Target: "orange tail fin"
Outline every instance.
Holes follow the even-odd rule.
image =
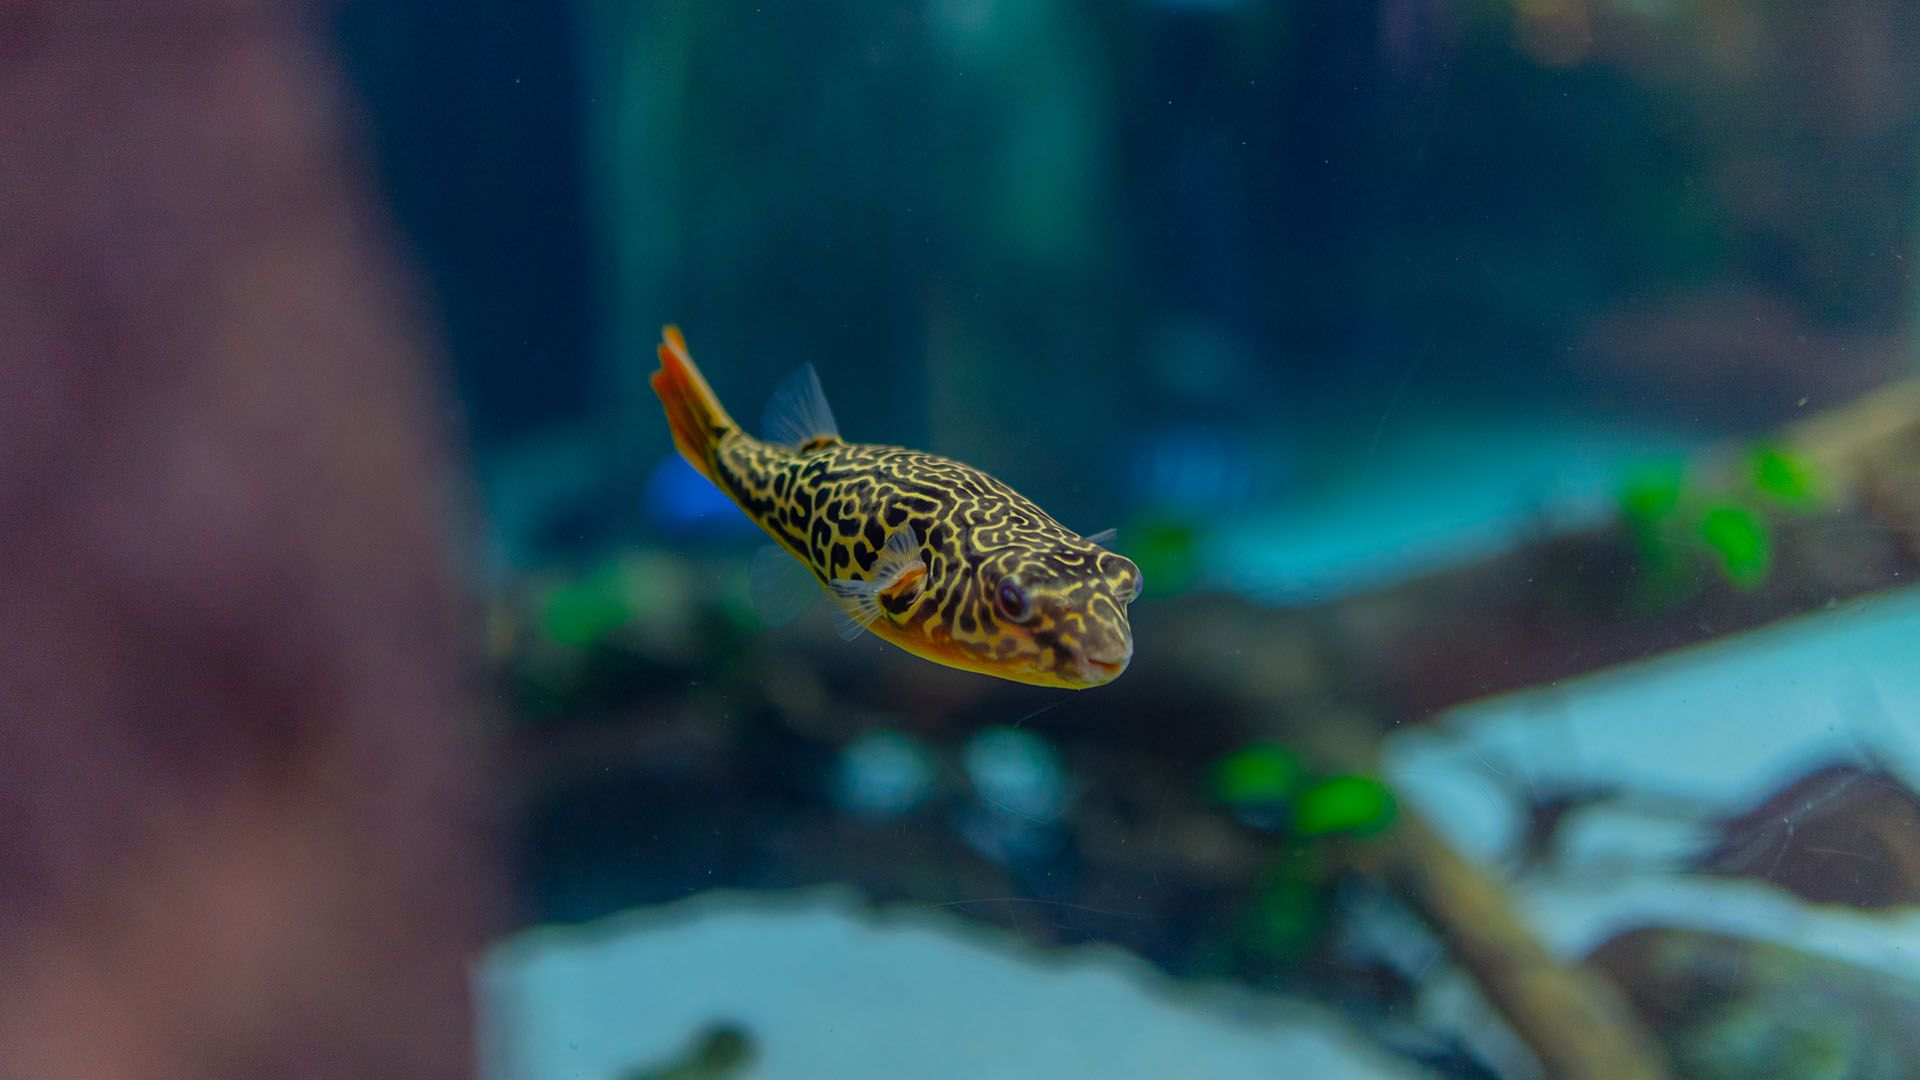
[[[690,357],[683,337],[677,326],[669,325],[663,328],[658,354],[661,366],[649,380],[661,400],[676,446],[684,457],[701,473],[717,483],[712,462],[720,437],[738,427],[722,406]]]

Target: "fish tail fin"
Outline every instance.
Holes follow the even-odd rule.
[[[713,461],[721,437],[739,427],[723,407],[690,357],[680,330],[673,324],[663,328],[658,354],[661,367],[650,378],[651,385],[661,399],[676,447],[694,468],[717,483]]]

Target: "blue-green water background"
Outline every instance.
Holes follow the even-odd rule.
[[[379,183],[437,320],[481,533],[469,560],[478,593],[571,579],[531,605],[566,649],[613,634],[693,595],[738,592],[758,534],[675,456],[647,378],[661,323],[679,323],[717,392],[743,420],[796,364],[815,364],[848,438],[929,448],[993,471],[1083,533],[1114,526],[1150,584],[1135,619],[1143,657],[1168,651],[1166,604],[1228,602],[1301,616],[1337,644],[1316,657],[1340,701],[1378,702],[1377,686],[1337,686],[1346,664],[1446,685],[1447,641],[1421,643],[1404,662],[1338,655],[1344,602],[1626,514],[1689,452],[1738,445],[1912,374],[1913,265],[1920,210],[1920,18],[1897,3],[1655,0],[922,0],[354,3],[337,21]],[[1176,976],[1230,976],[1311,996],[1348,983],[1298,967],[1301,941],[1178,897],[1182,881],[1102,883],[1078,856],[1017,850],[1059,836],[979,835],[982,807],[841,830],[817,822],[835,777],[867,777],[836,813],[926,781],[915,753],[971,763],[981,726],[1021,730],[1054,699],[1012,696],[966,712],[951,672],[883,701],[828,698],[831,735],[792,720],[780,686],[738,694],[701,687],[733,649],[809,661],[799,633],[597,658],[591,686],[617,688],[618,707],[508,697],[509,729],[615,731],[574,782],[530,796],[516,825],[525,921],[577,921],[725,887],[774,890],[813,882],[781,845],[816,829],[839,851],[871,828],[952,832],[953,865],[995,864],[1012,909],[985,922],[1041,918],[1056,944],[1117,938]],[[1817,618],[1761,645],[1742,639],[1637,676],[1470,710],[1442,735],[1394,735],[1383,753],[1394,788],[1495,874],[1515,869],[1523,799],[1615,788],[1686,804],[1688,825],[1613,822],[1594,834],[1691,879],[1709,839],[1698,831],[1837,761],[1912,763],[1912,680],[1899,671],[1912,598],[1816,621],[1836,592],[1765,590],[1767,548],[1742,548],[1739,514],[1707,539],[1731,588],[1766,595],[1737,628],[1805,612]],[[1227,749],[1182,699],[1154,736],[1098,734],[1098,704],[1061,708],[1010,750],[1013,774],[1039,769],[1039,798],[1104,806],[1099,746],[1138,740],[1184,766]],[[1712,908],[1758,940],[1829,942],[1829,955],[1874,966],[1886,942],[1803,928],[1782,889],[1741,906],[1658,879],[1641,917],[1663,926]],[[1598,579],[1632,641],[1554,642],[1582,670],[1720,636],[1702,617],[1669,627],[1641,569]],[[1609,893],[1576,876],[1526,897],[1538,931],[1557,952],[1579,954]],[[1246,904],[1326,907],[1282,862]],[[1493,594],[1540,592],[1540,622],[1581,601],[1519,577]],[[529,994],[531,1013],[577,1016],[566,987]],[[1442,1047],[1430,1057],[1461,1076],[1494,1056]],[[1811,545],[1844,563],[1847,523]],[[1155,674],[1134,672],[1122,686],[1155,703]],[[907,671],[871,650],[834,663]],[[1307,724],[1361,723],[1327,701]],[[1600,877],[1630,893],[1640,880],[1608,863]],[[1522,669],[1535,628],[1505,637]],[[1057,733],[1080,772],[1045,757]],[[676,728],[690,698],[712,713]]]
[[[1495,428],[1525,455],[1556,452],[1554,429],[1572,430],[1570,457],[1763,429],[1799,411],[1832,404],[1905,368],[1915,160],[1915,22],[1890,6],[1606,2],[1154,3],[509,3],[348,5],[339,23],[395,214],[432,287],[502,558],[519,563],[671,531],[674,512],[641,498],[669,447],[644,378],[660,323],[680,322],[719,393],[744,418],[798,362],[816,363],[850,437],[934,448],[999,473],[1087,532],[1183,502],[1199,517],[1264,513],[1364,490],[1400,448]],[[1415,488],[1475,487],[1496,463],[1442,457]],[[1362,543],[1379,522],[1341,516],[1339,531]],[[1411,514],[1377,498],[1378,517]]]

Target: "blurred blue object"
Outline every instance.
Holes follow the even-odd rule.
[[[981,801],[992,810],[1035,824],[1048,824],[1059,820],[1072,800],[1068,782],[1055,751],[1040,737],[1007,727],[997,727],[980,732],[967,745],[963,756],[967,775]]]
[[[648,521],[656,528],[670,534],[699,534],[744,535],[758,534],[759,530],[728,498],[676,453],[665,458],[648,473],[643,496]]]
[[[1622,479],[1636,463],[1694,449],[1696,440],[1655,426],[1556,416],[1543,411],[1524,416],[1428,415],[1394,422],[1395,430],[1354,446],[1352,463],[1339,480],[1298,492],[1286,505],[1215,525],[1201,555],[1210,575],[1204,584],[1284,607],[1319,604],[1502,553],[1532,537],[1601,524],[1613,513]]]
[[[1008,865],[1041,861],[1058,853],[1066,841],[1063,818],[1072,801],[1072,788],[1054,749],[1040,737],[1008,727],[994,727],[981,732],[968,742],[963,755],[965,771],[978,800],[962,814],[959,825],[964,840],[983,856]]]
[[[920,741],[904,733],[886,731],[870,733],[850,743],[840,754],[833,773],[833,792],[836,803],[846,810],[869,818],[884,819],[907,814],[923,803],[933,789],[933,770],[930,756]]]
[[[1243,513],[1249,508],[1271,504],[1281,492],[1291,468],[1290,460],[1258,433],[1243,428],[1208,424],[1178,424],[1132,433],[1126,442],[1133,480],[1129,493],[1137,504],[1158,512],[1198,518]]]

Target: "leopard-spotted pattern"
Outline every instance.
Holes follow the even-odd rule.
[[[1087,686],[1108,681],[1123,669],[1133,649],[1126,607],[1138,594],[1142,579],[1135,564],[1062,526],[1034,504],[988,474],[947,458],[895,447],[816,440],[797,450],[761,442],[736,429],[714,431],[712,461],[716,482],[776,541],[806,564],[821,581],[868,578],[891,530],[910,526],[919,540],[927,574],[913,595],[882,596],[883,622],[869,628],[918,655],[959,667],[1046,685]],[[1014,621],[996,599],[1003,581],[1015,583],[1028,600],[1024,621]]]
[[[810,568],[865,629],[925,659],[1021,682],[1080,688],[1108,683],[1127,667],[1133,646],[1126,610],[1141,588],[1140,572],[1132,562],[1065,528],[999,481],[950,459],[894,447],[848,444],[836,435],[816,381],[808,377],[803,398],[782,398],[781,429],[794,434],[795,444],[766,442],[749,437],[724,409],[692,361],[679,330],[668,326],[658,350],[661,366],[651,377],[678,449],[693,466],[729,494],[753,520]]]

